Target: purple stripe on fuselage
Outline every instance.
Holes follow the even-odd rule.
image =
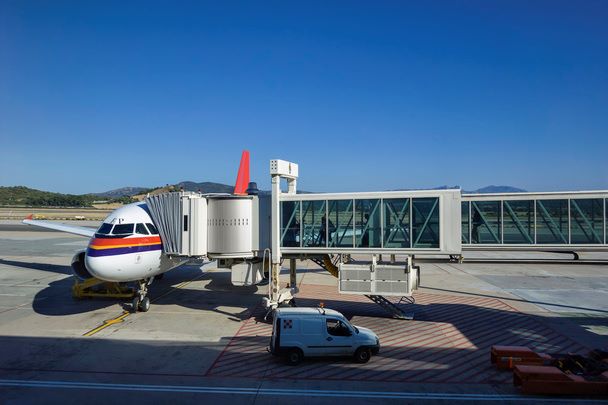
[[[119,255],[152,251],[161,250],[162,248],[162,244],[155,244],[153,245],[134,246],[128,247],[122,247],[96,250],[98,249],[87,248],[86,255],[92,257],[98,257]]]

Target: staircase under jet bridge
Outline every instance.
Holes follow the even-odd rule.
[[[339,279],[339,286],[340,292],[363,295],[381,307],[393,317],[398,319],[413,320],[414,314],[405,310],[400,305],[409,304],[415,302],[411,296],[412,291],[417,288],[420,277],[420,268],[412,265],[411,258],[403,263],[377,263],[373,261],[369,263],[359,263],[351,261],[349,256],[334,255],[333,259],[330,255],[319,256],[308,258]],[[397,295],[399,300],[396,304],[381,293],[389,294],[393,296]]]

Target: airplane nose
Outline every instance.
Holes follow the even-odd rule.
[[[113,282],[118,282],[131,281],[140,278],[136,268],[129,264],[129,259],[123,256],[126,255],[98,255],[87,250],[85,257],[85,264],[87,269],[93,277],[104,281]]]

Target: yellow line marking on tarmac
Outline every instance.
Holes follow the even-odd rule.
[[[117,317],[108,320],[104,320],[102,324],[102,325],[99,326],[83,334],[83,336],[91,336],[108,327],[115,324],[122,323],[124,320],[130,313],[126,311],[123,311],[123,313]]]
[[[102,324],[98,326],[83,334],[84,337],[89,337],[95,334],[112,325],[118,324],[124,322],[124,319],[128,317],[132,313],[128,311],[123,311],[120,315],[114,318],[108,320],[104,320]],[[162,294],[151,301],[153,303],[178,289],[181,289],[189,284],[202,278],[205,274],[214,270],[214,269],[207,271],[192,279],[181,283],[176,286],[169,289]]]

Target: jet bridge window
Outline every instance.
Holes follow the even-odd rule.
[[[440,233],[439,230],[439,198],[414,198],[412,202],[412,232],[413,248],[439,248]]]
[[[283,201],[281,204],[281,246],[288,247],[293,247],[300,246],[300,201]]]
[[[311,201],[302,201],[302,247],[317,246],[326,247],[327,243],[327,224],[331,228],[334,224],[327,221],[326,214],[326,201],[311,200]]]
[[[383,247],[388,248],[411,248],[410,227],[410,205],[411,201],[408,197],[401,199],[383,199],[384,212],[383,216],[384,220],[384,238]]]
[[[149,233],[145,226],[141,223],[137,223],[139,224],[136,224],[136,233],[146,235],[150,234]]]
[[[589,244],[602,243],[603,239],[603,208],[601,199],[570,199],[570,220],[571,244]]]
[[[113,233],[115,235],[128,235],[133,234],[133,232],[134,224],[119,224],[114,226]]]
[[[353,200],[328,200],[329,246],[332,247],[353,247],[354,240],[353,223]]]
[[[380,220],[381,212],[379,199],[359,199],[355,201],[355,237],[356,247],[381,247],[381,227]]]
[[[96,233],[99,234],[106,235],[110,234],[112,229],[113,225],[108,223],[102,223],[102,224]]]

